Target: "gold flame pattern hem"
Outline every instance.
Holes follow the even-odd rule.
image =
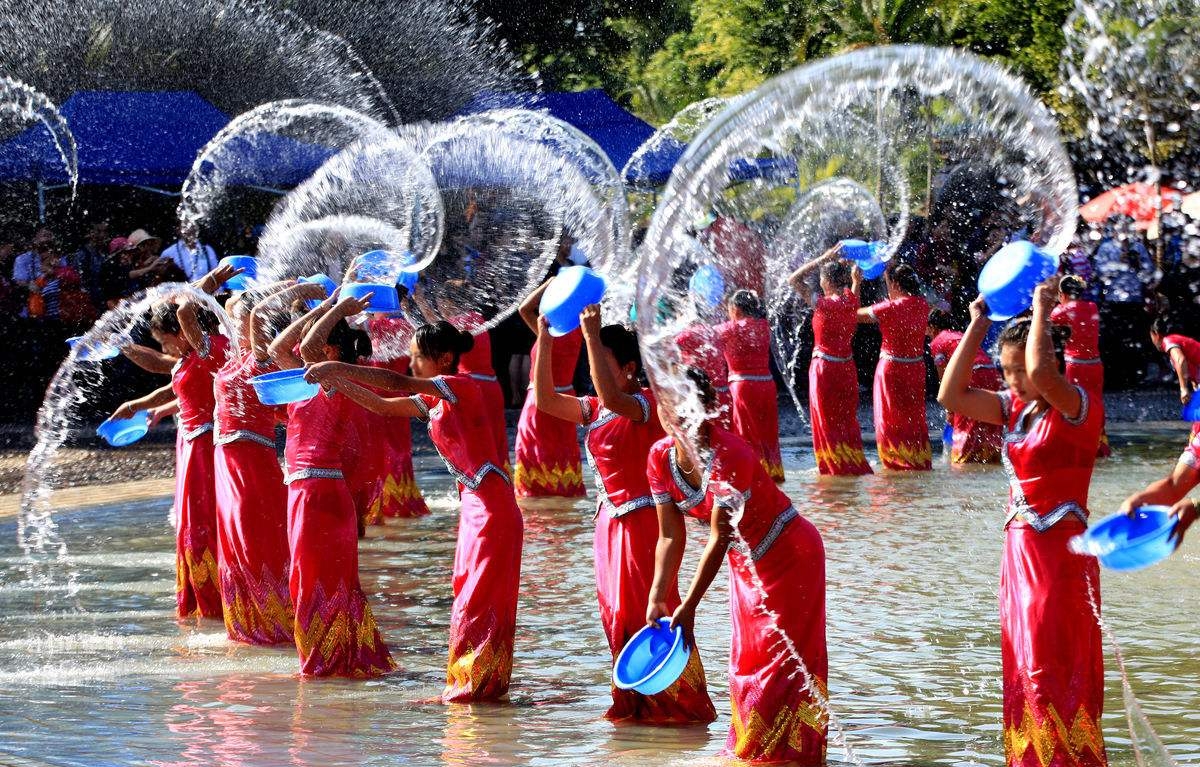
[[[1009,765],[1025,765],[1028,751],[1032,749],[1041,767],[1049,767],[1056,762],[1056,755],[1062,755],[1057,764],[1075,766],[1101,766],[1107,763],[1102,733],[1095,720],[1082,705],[1068,726],[1053,705],[1049,706],[1040,724],[1027,702],[1019,725],[1005,727],[1004,738],[1007,761]]]

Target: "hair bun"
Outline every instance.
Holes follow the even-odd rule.
[[[468,353],[475,347],[475,340],[474,336],[471,332],[464,330],[459,330],[457,340],[455,345],[457,351],[460,355]]]

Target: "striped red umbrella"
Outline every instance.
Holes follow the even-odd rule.
[[[1138,182],[1121,186],[1102,193],[1081,207],[1080,214],[1085,220],[1095,223],[1103,222],[1114,214],[1126,216],[1133,219],[1137,228],[1148,229],[1155,222],[1158,212],[1155,202],[1155,188],[1153,184]],[[1169,212],[1175,210],[1182,200],[1182,195],[1178,190],[1162,185],[1159,198],[1162,212]]]

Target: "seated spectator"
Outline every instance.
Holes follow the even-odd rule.
[[[170,259],[185,275],[188,282],[195,282],[217,267],[218,258],[214,249],[200,241],[194,228],[181,224],[178,230],[179,237],[175,243],[163,251],[161,255]]]
[[[42,277],[43,259],[39,249],[46,246],[53,247],[56,241],[55,235],[48,228],[42,228],[37,231],[31,240],[31,246],[29,250],[18,255],[13,263],[12,277],[14,283],[31,293],[36,290],[40,291],[36,283]],[[21,309],[21,316],[29,316],[28,306]]]

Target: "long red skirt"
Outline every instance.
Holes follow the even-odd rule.
[[[274,448],[250,441],[240,440],[216,446],[215,453],[220,585],[226,629],[230,639],[251,644],[264,645],[294,642],[294,617],[288,583],[290,564],[287,524],[287,490]]]
[[[1015,767],[1093,767],[1107,764],[1101,726],[1104,685],[1102,636],[1088,599],[1089,580],[1099,601],[1099,569],[1096,559],[1074,554],[1067,549],[1070,538],[1085,531],[1082,523],[1065,520],[1042,533],[1024,525],[1011,524],[1006,531],[1000,581],[1000,609],[1004,698],[1003,703],[1004,740],[1008,766]]]
[[[1065,374],[1068,381],[1081,387],[1099,397],[1103,397],[1104,377],[1104,367],[1102,363],[1079,363],[1067,362],[1065,366]],[[1102,430],[1100,444],[1097,451],[1097,457],[1110,457],[1112,453],[1106,430]]]
[[[814,356],[809,366],[809,397],[814,451],[820,475],[860,475],[873,473],[865,457],[857,414],[858,408],[858,386],[856,368],[853,361],[837,362]]]
[[[413,467],[411,424],[408,418],[388,418],[385,424],[374,432],[374,442],[367,448],[381,455],[381,477],[374,497],[369,504],[367,519],[369,523],[378,524],[388,517],[420,517],[430,513],[416,480]]]
[[[213,436],[211,431],[191,440],[178,440],[177,447],[175,506],[178,522],[176,534],[176,588],[177,616],[181,618],[194,616],[221,619],[223,615],[219,585],[217,520]]]
[[[303,675],[372,677],[385,674],[394,669],[395,664],[379,632],[359,581],[357,523],[355,508],[346,481],[338,479],[312,478],[294,481],[288,487],[288,533],[291,552],[290,591],[296,614],[294,634]]]
[[[779,438],[779,422],[777,392],[774,380],[732,380],[730,384],[733,406],[732,420],[734,432],[750,443],[756,451],[773,480],[782,482],[784,477]]]
[[[732,621],[732,644],[729,667],[732,720],[725,751],[740,759],[756,762],[787,761],[806,766],[823,764],[826,751],[827,715],[808,689],[795,658],[782,646],[779,630],[793,643],[822,697],[827,697],[827,658],[825,620],[825,553],[817,528],[801,516],[791,521],[763,558],[753,564],[765,590],[765,600],[756,588],[741,553],[730,550],[730,606]],[[767,610],[776,614],[774,619],[766,614]]]
[[[497,474],[488,473],[477,490],[461,489],[461,510],[453,570],[453,595],[446,685],[441,696],[444,702],[465,702],[497,700],[507,693],[511,676],[523,537],[523,519],[510,485]]]
[[[522,497],[580,497],[584,495],[581,452],[575,424],[540,411],[537,407],[531,392],[525,401],[519,421],[516,440],[514,482],[516,495]]]
[[[932,455],[925,410],[925,367],[923,363],[902,362],[881,358],[877,367],[873,385],[874,423],[877,448],[882,465],[890,470],[932,470]]]
[[[977,421],[955,413],[950,413],[950,422],[953,428],[950,456],[952,464],[992,464],[1000,462],[1000,450],[1003,439],[1002,427]],[[1003,382],[995,367],[975,367],[969,383],[972,387],[991,391],[1000,391],[1003,387]]]
[[[594,564],[601,621],[608,639],[614,661],[629,639],[646,625],[645,614],[655,570],[655,555],[659,534],[658,517],[653,507],[637,510],[615,519],[610,516],[611,506],[601,502],[597,513],[594,541]],[[708,694],[705,674],[699,652],[695,648],[679,680],[660,693],[650,696],[611,687],[613,702],[605,716],[612,721],[629,720],[652,724],[708,723],[716,718],[715,708]],[[667,591],[667,607],[673,611],[680,603],[676,582]]]
[[[505,414],[505,400],[502,387],[494,376],[486,377],[480,377],[470,376],[479,383],[485,409],[492,426],[492,436],[495,441],[497,456],[497,465],[504,467],[507,471],[510,466],[510,451],[507,436],[507,426]]]

